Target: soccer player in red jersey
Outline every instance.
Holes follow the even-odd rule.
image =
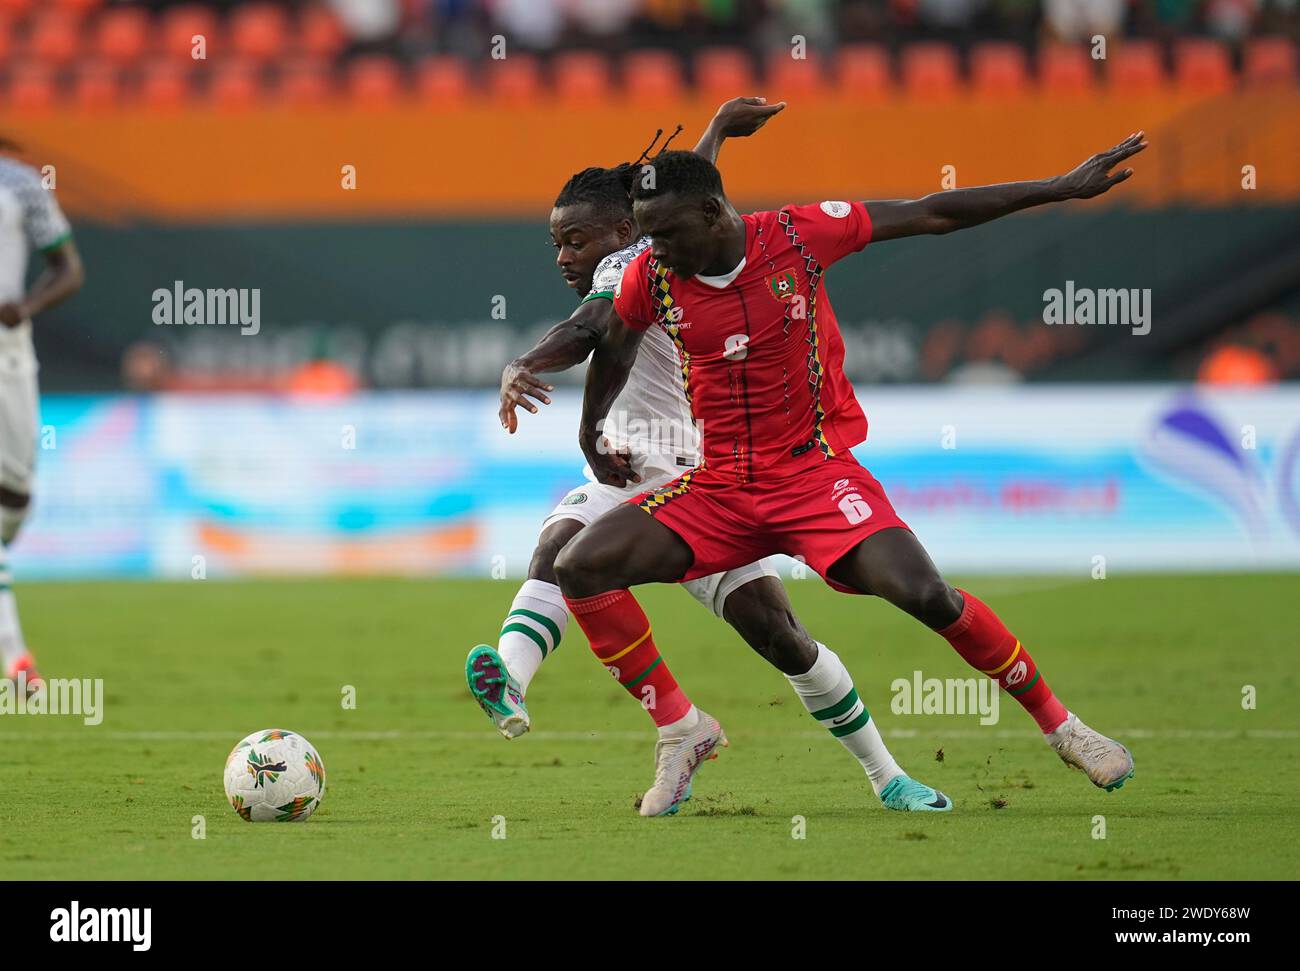
[[[701,425],[703,462],[671,483],[638,496],[590,525],[562,550],[554,565],[560,589],[599,658],[615,654],[631,644],[653,642],[649,622],[627,588],[645,582],[678,582],[729,569],[778,552],[800,557],[839,591],[880,596],[942,635],[969,664],[994,679],[1027,710],[1061,758],[1107,791],[1118,787],[1133,774],[1133,759],[1126,747],[1086,726],[1056,698],[1023,645],[981,600],[948,584],[890,503],[881,486],[849,451],[867,438],[867,420],[842,369],[844,349],[823,278],[828,267],[872,242],[964,229],[1036,205],[1099,195],[1131,176],[1133,169],[1112,170],[1148,145],[1141,131],[1057,178],[945,191],[914,200],[827,202],[741,216],[727,201],[717,168],[695,153],[662,152],[633,187],[635,217],[652,244],[627,267],[613,300],[617,317],[589,365],[579,441],[598,480],[617,485],[638,479],[624,459],[599,446],[600,424],[621,388],[645,330],[660,326],[676,344],[692,416]],[[682,760],[682,789],[712,747],[697,739],[698,756]]]

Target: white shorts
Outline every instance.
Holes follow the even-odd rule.
[[[543,532],[557,521],[568,519],[579,521],[585,528],[601,516],[645,491],[656,488],[672,480],[670,476],[647,476],[644,480],[621,488],[591,481],[568,492],[543,523]],[[770,558],[765,558],[733,570],[703,577],[680,584],[699,602],[720,618],[724,617],[723,608],[727,597],[735,590],[754,580],[767,576],[780,578]]]
[[[29,496],[32,490],[36,453],[39,412],[37,374],[33,373],[1,373],[0,378],[0,487]]]

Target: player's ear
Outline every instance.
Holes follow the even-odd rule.
[[[639,235],[639,231],[634,221],[629,218],[623,218],[615,227],[617,237],[621,244],[625,245],[629,243]]]
[[[703,201],[702,206],[702,210],[706,224],[711,228],[718,223],[722,210],[721,205],[717,199],[712,197],[706,197]]]

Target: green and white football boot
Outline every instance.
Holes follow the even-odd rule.
[[[953,809],[951,800],[944,794],[903,774],[892,778],[880,793],[880,800],[887,809],[908,812],[949,812]]]
[[[518,737],[530,730],[530,718],[524,702],[524,696],[519,684],[509,673],[503,660],[495,649],[487,645],[477,645],[468,655],[466,665],[466,680],[471,693],[482,709],[491,719],[501,734],[508,740]]]

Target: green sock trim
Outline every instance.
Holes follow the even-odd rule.
[[[859,730],[869,722],[870,718],[869,712],[864,708],[862,713],[851,722],[845,725],[836,727],[830,727],[829,729],[832,735],[837,738],[841,738]]]
[[[543,659],[547,656],[548,650],[545,640],[538,632],[531,627],[523,624],[509,624],[502,628],[501,635],[504,635],[509,632],[516,632],[524,634],[534,641],[541,651]]]
[[[1034,677],[1023,687],[1015,690],[1009,690],[1009,693],[1014,697],[1022,695],[1029,691],[1038,681],[1042,673],[1036,670]]]
[[[638,676],[632,681],[622,685],[627,689],[632,689],[647,677],[662,661],[662,656],[660,656]]]
[[[561,633],[557,625],[549,618],[544,615],[534,611],[522,608],[516,608],[511,611],[507,618],[519,615],[530,619],[540,624],[549,631],[552,637],[552,642],[557,648],[561,639]]]
[[[850,692],[835,704],[820,710],[812,712],[812,717],[820,721],[837,717],[850,710],[859,701],[856,689],[851,687]]]

